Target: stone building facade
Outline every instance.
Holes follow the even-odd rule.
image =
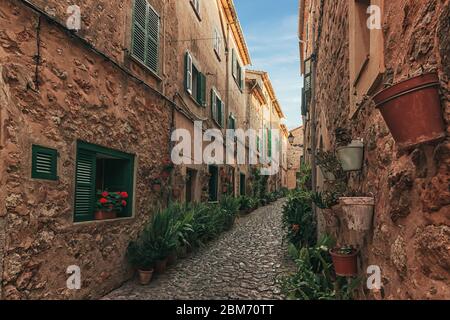
[[[304,63],[312,55],[315,59],[315,84],[304,115],[305,125],[305,149],[312,147],[312,123],[316,120],[315,143],[318,149],[335,151],[336,146],[335,129],[341,128],[347,129],[353,138],[364,139],[364,164],[361,173],[349,173],[349,187],[366,195],[373,195],[375,199],[375,210],[372,230],[366,235],[361,253],[362,258],[361,275],[365,275],[366,266],[375,265],[381,267],[382,289],[377,296],[365,291],[362,298],[411,299],[445,299],[450,297],[450,215],[449,173],[450,93],[449,89],[450,1],[354,1],[301,1],[300,16],[301,56]],[[440,93],[443,115],[447,130],[447,138],[417,147],[409,151],[398,149],[379,111],[375,107],[372,96],[388,84],[393,84],[412,76],[431,71],[437,72],[440,80]],[[381,27],[365,30],[365,20],[370,18],[367,9],[370,4],[380,9]],[[308,72],[309,66],[303,65],[303,73]],[[315,119],[311,117],[315,109]],[[318,189],[321,183],[318,179]]]

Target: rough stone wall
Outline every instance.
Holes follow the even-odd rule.
[[[362,106],[354,119],[349,120],[348,39],[348,8],[346,2],[325,1],[322,35],[319,42],[317,84],[316,93],[318,113],[324,112],[326,122],[320,124],[328,130],[328,137],[331,142],[331,148],[335,148],[334,129],[341,126],[350,129],[353,137],[363,138],[366,144],[364,166],[361,174],[351,174],[350,188],[373,194],[376,200],[373,231],[366,238],[366,245],[363,249],[363,273],[368,265],[381,266],[384,297],[390,299],[424,298],[441,299],[450,297],[450,227],[449,158],[450,148],[449,139],[418,147],[411,152],[403,152],[398,149],[381,116],[371,100]],[[448,134],[450,130],[450,97],[449,86],[450,10],[449,1],[385,1],[383,31],[384,35],[386,72],[382,84],[396,82],[424,71],[437,70],[440,76],[442,105]]]
[[[290,133],[294,136],[294,140],[293,144],[288,144],[287,160],[288,174],[287,172],[288,188],[291,189],[296,189],[296,179],[297,181],[296,174],[300,168],[300,160],[303,155],[303,147],[299,147],[304,144],[304,135],[303,126],[290,131]]]
[[[57,26],[42,18],[40,37],[41,63],[38,69],[39,89],[34,83],[36,66],[33,57],[36,53],[38,16],[18,1],[6,0],[0,4],[0,97],[1,105],[0,174],[1,185],[0,212],[0,232],[0,258],[3,251],[2,267],[2,299],[71,298],[96,298],[118,286],[131,275],[124,256],[129,240],[134,238],[148,220],[158,202],[158,196],[150,191],[150,177],[162,170],[163,159],[169,154],[169,132],[171,121],[171,108],[167,100],[133,79]],[[132,153],[137,155],[134,218],[113,221],[73,224],[73,214],[76,143],[78,139]],[[31,147],[34,143],[56,148],[60,155],[58,161],[58,182],[31,179]],[[66,268],[70,265],[81,266],[82,290],[72,291],[66,288]],[[2,236],[7,238],[2,250]]]

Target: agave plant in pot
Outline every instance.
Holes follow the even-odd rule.
[[[356,276],[358,272],[357,265],[357,260],[358,250],[353,247],[348,245],[344,245],[330,249],[330,252],[335,270],[336,275],[340,276],[349,277]]]

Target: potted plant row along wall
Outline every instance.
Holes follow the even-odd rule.
[[[445,131],[439,94],[439,79],[437,73],[427,73],[395,84],[388,88],[383,90],[375,95],[373,99],[377,107],[380,111],[394,139],[401,149],[432,141],[445,137]]]

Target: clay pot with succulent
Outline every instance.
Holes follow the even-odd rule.
[[[330,252],[335,270],[336,275],[341,276],[347,277],[351,277],[356,276],[358,272],[357,263],[358,250],[353,247],[354,246],[345,245],[344,246],[336,247],[330,250]]]

